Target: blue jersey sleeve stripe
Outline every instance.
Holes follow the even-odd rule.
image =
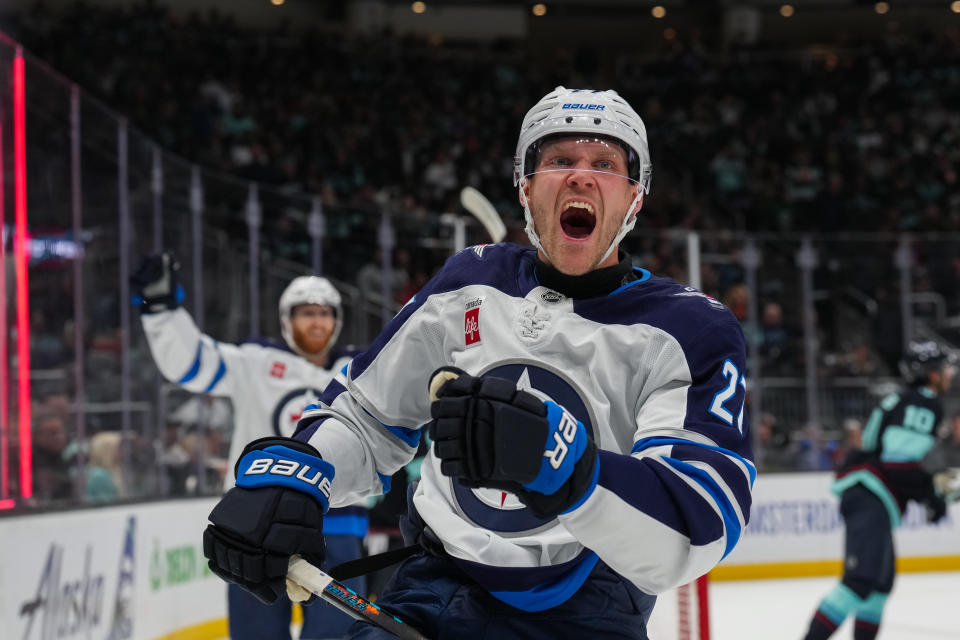
[[[312,436],[317,430],[323,422],[327,420],[330,416],[323,416],[308,421],[308,419],[301,419],[296,426],[293,436],[296,439],[304,442],[308,442]]]
[[[392,426],[381,423],[382,426],[388,431],[396,436],[409,446],[414,449],[418,448],[421,437],[421,433],[419,430],[396,426]]]
[[[670,457],[681,461],[708,465],[723,481],[738,503],[745,522],[749,520],[750,507],[752,503],[752,496],[748,479],[744,474],[742,469],[734,460],[703,447],[677,445],[673,448]]]
[[[360,537],[366,537],[369,527],[369,521],[367,517],[363,515],[351,514],[329,514],[323,517],[323,533],[325,536],[334,535],[346,535]]]
[[[657,436],[653,437],[643,438],[635,442],[630,453],[637,453],[651,447],[661,446],[684,445],[694,446],[714,450],[742,462],[748,471],[750,478],[750,484],[752,488],[755,481],[757,473],[755,466],[749,461],[733,451],[717,446],[697,442],[680,438],[674,438]]]
[[[391,426],[377,420],[378,424],[401,440],[410,447],[415,449],[419,447],[421,435],[420,430],[397,426]],[[365,410],[365,413],[375,420],[374,416]]]
[[[630,506],[685,536],[695,545],[706,545],[719,539],[723,534],[723,524],[708,500],[685,480],[656,459],[638,459],[627,455],[601,450],[598,455],[600,459],[598,484],[613,493]]]
[[[219,359],[219,366],[213,378],[207,387],[205,388],[204,393],[210,393],[223,378],[226,373],[226,365],[222,356],[218,353]]]
[[[726,544],[723,559],[732,551],[739,539],[741,532],[741,527],[735,511],[726,494],[707,472],[690,464],[674,458],[664,457],[663,460],[672,467],[684,475],[693,479],[711,496],[721,511],[726,533]]]
[[[382,492],[385,496],[390,490],[392,482],[392,476],[387,475],[383,474],[378,471],[377,474],[383,488]]]
[[[330,407],[339,395],[346,391],[346,387],[335,378],[332,378],[323,391],[319,400],[320,404]]]
[[[197,349],[194,360],[190,368],[177,382],[177,384],[183,385],[194,379],[197,375],[201,366],[203,344],[202,341],[198,341]]]

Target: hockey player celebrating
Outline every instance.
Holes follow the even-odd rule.
[[[348,363],[353,352],[333,349],[343,325],[340,294],[327,279],[311,276],[296,277],[279,297],[280,328],[286,344],[269,341],[246,342],[240,345],[224,344],[202,334],[187,311],[180,306],[184,294],[178,278],[179,264],[170,253],[146,257],[131,278],[144,330],[154,358],[164,377],[190,391],[230,398],[233,404],[235,420],[229,456],[231,470],[245,445],[253,439],[267,436],[275,438],[292,436],[303,408],[316,399],[336,372]],[[242,588],[231,584],[228,591],[230,637],[234,640],[290,637],[291,602],[286,598],[272,607],[264,606]],[[367,524],[365,508],[349,507],[330,512],[325,519],[329,562],[333,564],[360,557]],[[339,638],[353,620],[328,606],[305,607],[302,638]],[[349,582],[355,588],[364,589],[364,579]],[[233,486],[233,478],[229,476],[226,489]]]
[[[899,524],[908,500],[926,505],[930,522],[936,522],[946,515],[946,499],[957,499],[956,477],[948,470],[932,474],[920,464],[935,443],[934,430],[941,421],[944,409],[938,397],[950,388],[955,372],[951,356],[935,342],[911,343],[901,365],[902,373],[911,387],[903,392],[886,397],[872,413],[864,430],[862,450],[850,453],[831,489],[841,498],[840,509],[846,526],[843,575],[841,581],[819,604],[806,635],[806,640],[823,640],[831,636],[850,614],[855,615],[854,640],[870,640],[877,637],[884,607],[893,586],[895,571],[893,531]]]
[[[644,123],[616,92],[557,88],[534,105],[523,121],[516,153],[515,180],[533,248],[504,243],[470,248],[455,255],[385,328],[376,341],[327,387],[317,407],[305,412],[294,438],[250,443],[237,469],[237,484],[212,511],[203,544],[212,570],[269,600],[283,593],[288,555],[322,554],[324,510],[385,490],[384,481],[413,457],[424,430],[434,441],[411,499],[405,533],[425,548],[399,566],[377,603],[431,637],[509,640],[524,638],[642,638],[657,593],[701,576],[734,548],[748,519],[754,471],[745,415],[744,342],[738,322],[724,306],[693,289],[634,267],[618,243],[632,229],[649,188],[651,168]],[[386,639],[385,631],[357,624],[348,638]],[[294,478],[275,471],[309,465]]]

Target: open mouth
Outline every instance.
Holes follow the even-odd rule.
[[[584,239],[590,236],[596,225],[596,218],[593,212],[593,207],[589,203],[583,202],[569,202],[561,213],[560,222],[563,233],[571,239]]]

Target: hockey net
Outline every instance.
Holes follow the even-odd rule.
[[[709,583],[709,577],[705,575],[690,583],[681,586],[674,590],[659,595],[648,625],[648,634],[651,639],[660,640],[710,640]]]

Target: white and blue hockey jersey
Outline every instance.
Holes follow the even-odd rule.
[[[536,518],[514,495],[497,490],[467,488],[441,473],[432,451],[424,463],[414,499],[416,510],[442,541],[446,552],[466,573],[500,599],[523,610],[541,610],[561,604],[576,592],[600,559],[645,592],[656,594],[706,573],[734,548],[748,519],[755,474],[744,407],[746,389],[744,341],[737,319],[720,303],[691,288],[635,268],[636,278],[605,296],[571,299],[538,283],[534,249],[507,244],[474,247],[457,254],[392,320],[367,352],[361,354],[326,388],[319,408],[306,411],[296,437],[311,442],[336,468],[331,504],[340,506],[383,490],[392,474],[412,459],[430,414],[428,377],[441,365],[455,365],[471,374],[507,378],[541,398],[554,400],[581,420],[600,449],[598,482],[576,508],[549,521]]]
[[[330,368],[318,367],[280,343],[248,342],[237,345],[217,341],[202,333],[186,310],[179,308],[175,310],[141,314],[142,325],[154,359],[164,377],[189,391],[230,398],[234,411],[234,430],[231,440],[224,491],[234,486],[233,468],[245,445],[254,439],[274,435],[288,437],[292,435],[305,405],[316,401],[335,373],[346,366],[353,353],[331,353]],[[333,513],[326,523],[328,533],[364,536],[367,528],[366,508],[352,508]]]

